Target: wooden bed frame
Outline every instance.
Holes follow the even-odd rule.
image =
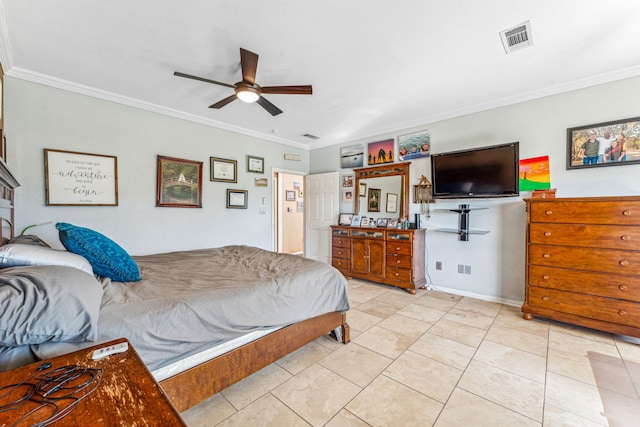
[[[340,327],[342,337],[342,342],[346,344],[350,341],[350,331],[346,319],[346,313],[332,312],[287,326],[258,339],[166,379],[159,383],[177,410],[181,412],[203,401],[224,389],[312,341]],[[0,246],[3,236],[14,237],[14,189],[20,185],[0,158]],[[9,227],[9,233],[2,232]]]
[[[346,313],[338,312],[332,312],[287,326],[261,338],[164,380],[159,383],[177,410],[181,412],[203,401],[229,386],[235,383],[312,341],[340,327],[342,334],[342,342],[346,345],[350,340],[350,334],[349,327],[346,321]]]

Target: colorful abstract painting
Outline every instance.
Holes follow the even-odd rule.
[[[551,188],[550,181],[549,160],[548,156],[542,156],[538,157],[526,159],[521,159],[519,163],[519,185],[520,191],[529,191],[549,189]]]

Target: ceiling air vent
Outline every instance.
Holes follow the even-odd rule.
[[[530,21],[527,21],[519,25],[500,32],[500,35],[506,54],[508,54],[512,52],[533,45]]]
[[[319,139],[320,137],[307,133],[306,133],[301,136],[305,137],[315,140]]]

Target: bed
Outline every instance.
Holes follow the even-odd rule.
[[[243,245],[131,257],[131,268],[137,268],[140,280],[126,280],[128,276],[104,275],[93,254],[50,248],[45,240],[27,230],[26,235],[15,237],[0,248],[0,293],[3,315],[0,321],[0,366],[3,355],[14,362],[22,357],[48,358],[121,337],[128,339],[178,410],[183,411],[317,338],[329,334],[344,343],[349,342],[347,282],[337,270],[327,264],[294,255],[281,254]],[[67,224],[72,227],[64,231],[68,248],[72,236],[79,231],[111,241],[93,230]],[[29,305],[23,302],[6,305],[16,293],[41,302]],[[110,245],[96,249],[108,253],[108,261],[117,256]],[[32,323],[45,330],[34,332]],[[6,313],[15,313],[14,324]],[[57,304],[65,310],[49,310]],[[3,227],[12,238],[12,228]],[[63,259],[51,261],[51,254]]]

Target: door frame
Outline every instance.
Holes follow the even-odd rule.
[[[281,242],[281,226],[280,226],[282,218],[279,214],[279,210],[282,202],[281,198],[282,190],[281,180],[277,178],[276,174],[281,174],[283,173],[300,176],[302,177],[302,182],[303,196],[302,200],[306,211],[305,192],[304,186],[305,178],[309,173],[304,171],[284,169],[285,168],[272,167],[271,171],[272,203],[271,233],[272,249],[273,252],[279,252],[279,242]],[[303,243],[306,239],[306,212],[304,212],[303,225]],[[303,253],[304,251],[304,244],[303,246]]]

